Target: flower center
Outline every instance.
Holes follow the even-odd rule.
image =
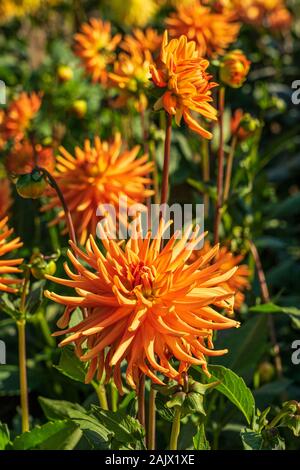
[[[141,261],[136,264],[131,264],[132,286],[133,290],[140,285],[143,295],[148,296],[152,294],[155,277],[155,271],[153,267],[146,266],[144,262]]]

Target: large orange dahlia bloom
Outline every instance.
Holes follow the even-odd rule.
[[[148,161],[148,156],[144,155],[138,158],[139,146],[136,146],[130,150],[122,150],[121,134],[117,133],[112,143],[101,141],[99,137],[95,137],[93,146],[90,141],[86,140],[83,149],[76,147],[74,157],[65,148],[60,147],[60,154],[57,158],[57,169],[54,175],[72,214],[75,230],[81,244],[85,243],[88,234],[95,234],[99,217],[96,210],[103,204],[112,204],[115,208],[117,218],[120,199],[126,196],[128,208],[137,203],[143,203],[147,197],[152,195],[153,191],[146,187],[152,182],[148,177],[149,172],[152,171],[153,163]],[[41,209],[45,211],[61,206],[58,198],[53,190],[49,203]],[[55,224],[65,219],[62,209],[50,224]]]
[[[192,117],[191,112],[194,111],[206,118],[213,120],[217,120],[217,110],[209,103],[212,102],[211,89],[218,85],[210,80],[213,77],[206,72],[209,62],[200,57],[194,41],[188,41],[184,35],[177,39],[173,39],[168,42],[168,34],[165,30],[160,56],[158,60],[150,68],[153,82],[157,86],[164,89],[164,93],[155,104],[154,109],[164,108],[169,115],[175,115],[175,120],[178,126],[182,117],[190,128],[202,136],[209,139],[212,138],[212,134],[201,126],[197,120]]]
[[[103,21],[100,19],[91,18],[89,23],[84,23],[81,28],[81,31],[75,35],[75,42],[76,40],[75,50],[76,54],[80,57],[86,70],[87,74],[91,75],[93,82],[99,82],[105,85],[107,81],[108,74],[107,67],[114,62],[115,58],[114,52],[121,39],[121,35],[119,34],[112,36],[111,31],[111,23]]]
[[[250,273],[249,267],[245,264],[241,265],[240,264],[244,258],[243,254],[233,255],[226,246],[222,246],[217,253],[215,258],[218,262],[220,271],[225,273],[236,266],[236,270],[230,278],[222,284],[222,287],[229,292],[234,292],[234,306],[236,310],[240,310],[245,298],[244,291],[250,287],[249,279]],[[194,251],[191,257],[191,261],[195,261],[197,259],[204,259],[212,249],[210,242],[206,241],[202,249]],[[216,262],[212,258],[209,262]]]
[[[217,246],[208,252],[205,257],[189,265],[187,262],[200,238],[197,231],[188,230],[179,241],[175,234],[161,250],[161,243],[164,231],[168,226],[161,221],[159,230],[152,240],[150,231],[144,239],[138,237],[139,228],[130,239],[122,244],[113,240],[105,239],[105,230],[102,231],[102,240],[107,254],[102,254],[91,235],[88,240],[85,253],[72,243],[68,255],[76,274],[65,263],[65,269],[70,280],[47,276],[51,281],[73,288],[77,296],[60,295],[46,290],[45,296],[66,307],[65,312],[57,324],[61,328],[67,327],[73,310],[77,307],[87,308],[88,316],[78,324],[56,334],[70,334],[59,345],[75,343],[75,352],[82,361],[90,363],[85,381],[90,381],[96,373],[100,380],[105,369],[107,381],[113,375],[115,383],[122,393],[121,366],[124,359],[127,363],[126,372],[127,383],[134,389],[138,388],[140,374],[146,374],[156,384],[163,384],[157,373],[181,382],[182,373],[191,365],[200,365],[209,376],[206,356],[222,356],[227,350],[214,350],[212,341],[213,331],[240,326],[237,322],[222,315],[221,310],[233,312],[233,295],[221,286],[232,277],[236,267],[225,272],[220,270],[220,260],[207,266],[218,250]]]
[[[24,138],[26,130],[29,128],[31,121],[39,110],[41,105],[41,96],[35,93],[27,94],[26,92],[22,92],[10,105],[5,114],[5,117],[3,125],[3,133],[7,139],[13,138],[14,140],[19,141]]]
[[[172,37],[177,37],[183,34],[187,36],[188,40],[195,40],[199,53],[203,57],[215,57],[224,54],[230,45],[236,41],[241,26],[233,20],[233,14],[225,12],[219,13],[212,10],[210,6],[204,6],[200,1],[196,0],[190,4],[185,5],[183,4],[178,6],[177,10],[166,19],[166,25]]]
[[[9,229],[7,226],[8,217],[4,217],[0,222],[0,291],[11,293],[17,292],[17,290],[14,286],[21,283],[22,280],[10,277],[11,274],[16,274],[22,271],[17,267],[22,263],[23,259],[7,259],[6,255],[19,248],[22,246],[22,242],[20,242],[20,238],[9,240],[10,237],[13,232],[13,229]]]
[[[162,37],[157,31],[150,27],[144,30],[137,28],[134,29],[131,34],[126,35],[120,45],[123,50],[129,53],[137,49],[144,52],[149,51],[154,54],[159,51],[162,41]]]

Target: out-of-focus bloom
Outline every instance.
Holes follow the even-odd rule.
[[[168,227],[161,222],[159,230],[151,242],[151,232],[143,239],[138,237],[139,227],[132,237],[122,245],[114,240],[105,239],[105,229],[102,234],[102,240],[106,250],[105,256],[98,248],[92,236],[88,239],[85,253],[71,243],[73,253],[69,249],[68,256],[77,274],[74,274],[66,264],[65,269],[70,280],[56,278],[48,276],[50,280],[75,289],[77,296],[69,296],[46,292],[46,297],[66,306],[65,313],[58,323],[59,327],[64,328],[68,326],[72,312],[78,306],[87,308],[88,316],[77,325],[56,334],[71,333],[60,345],[75,343],[75,351],[82,361],[91,361],[85,381],[89,382],[95,374],[100,378],[105,368],[107,381],[112,375],[118,388],[122,393],[121,372],[120,367],[123,360],[127,361],[126,375],[127,383],[134,389],[138,388],[140,375],[145,373],[153,382],[163,385],[162,381],[157,377],[156,371],[181,383],[181,374],[192,364],[200,365],[208,375],[206,356],[214,356],[223,355],[227,350],[213,351],[212,335],[214,331],[240,326],[239,324],[219,313],[220,308],[232,313],[233,305],[233,295],[220,286],[234,275],[235,268],[222,273],[218,261],[207,267],[207,263],[217,254],[217,247],[213,249],[202,259],[188,265],[187,262],[199,238],[197,229],[192,235],[190,229],[179,242],[174,235],[162,250],[160,248],[163,231]],[[179,361],[178,369],[171,362],[173,357]],[[84,266],[76,259],[75,254],[84,261]]]
[[[269,13],[267,20],[269,26],[271,30],[278,31],[287,30],[291,27],[292,21],[292,16],[290,12],[286,8],[282,7],[280,7]]]
[[[112,143],[105,142],[96,137],[93,146],[90,141],[86,140],[83,149],[75,147],[75,157],[62,147],[60,147],[60,155],[56,157],[57,163],[57,170],[54,175],[64,195],[65,199],[72,214],[75,230],[82,245],[90,234],[95,234],[97,225],[100,219],[96,212],[98,208],[106,204],[112,204],[116,210],[116,216],[119,217],[119,204],[122,197],[126,197],[128,207],[138,203],[143,203],[147,197],[152,195],[153,191],[145,187],[152,181],[147,176],[152,169],[153,165],[148,159],[147,155],[137,158],[140,147],[136,146],[130,150],[122,150],[122,143],[120,134],[116,134]],[[52,192],[50,202],[42,209],[46,211],[60,207],[59,199]],[[65,219],[62,209],[51,223],[55,224]]]
[[[22,17],[26,15],[36,13],[40,8],[45,6],[49,7],[50,6],[54,6],[62,0],[1,0],[0,5],[0,23],[3,23],[15,17]]]
[[[92,18],[88,23],[84,23],[81,28],[81,31],[75,35],[75,42],[76,40],[75,50],[76,54],[81,58],[87,74],[91,75],[93,82],[99,82],[105,85],[107,81],[107,67],[115,61],[115,54],[114,52],[121,39],[121,35],[119,34],[112,36],[111,31],[111,26],[110,22],[106,22],[99,19]]]
[[[129,52],[122,52],[118,55],[118,59],[114,65],[114,72],[109,74],[109,77],[112,85],[118,88],[119,92],[118,98],[112,103],[116,107],[122,107],[132,100],[134,105],[140,112],[146,109],[147,105],[147,99],[145,93],[151,82],[150,65],[153,61],[151,53],[149,50],[140,50],[142,49],[133,43],[127,44]]]
[[[31,142],[24,140],[24,141],[16,143],[10,152],[5,161],[5,165],[8,173],[12,175],[20,175],[28,173],[31,173],[35,166],[34,157],[34,153],[33,148]],[[39,144],[35,144],[35,149],[37,160],[37,165],[46,169],[50,172],[53,172],[55,167],[55,158],[51,147],[43,147]]]
[[[72,80],[74,75],[71,67],[67,65],[60,65],[57,70],[57,75],[58,77],[61,82],[66,82]]]
[[[250,287],[249,279],[250,273],[248,266],[244,264],[240,265],[241,261],[244,259],[244,255],[235,255],[229,251],[229,250],[226,246],[222,246],[216,255],[215,259],[210,258],[209,263],[218,261],[220,271],[224,273],[235,267],[236,269],[233,275],[227,280],[221,284],[223,288],[229,292],[234,292],[234,309],[239,310],[243,303],[245,298],[244,291]],[[205,259],[208,253],[210,253],[212,249],[210,242],[206,241],[202,249],[193,252],[190,260],[194,261],[197,259]]]
[[[238,108],[235,111],[231,119],[231,131],[232,135],[236,135],[237,138],[240,142],[250,137],[255,132],[257,128],[261,125],[259,120],[253,117],[248,113],[244,113],[243,109]]]
[[[6,139],[14,139],[15,141],[19,141],[24,138],[26,132],[29,128],[32,120],[35,116],[39,110],[41,105],[41,96],[35,93],[27,94],[26,92],[22,92],[14,101],[12,101],[5,114],[4,121],[2,126],[4,135],[5,135]]]
[[[200,57],[194,41],[187,41],[186,36],[182,36],[178,39],[173,39],[168,42],[168,34],[165,30],[160,57],[150,68],[152,79],[155,85],[163,89],[164,93],[155,104],[155,110],[163,108],[171,115],[175,115],[175,120],[178,126],[182,117],[190,128],[205,138],[211,138],[212,134],[201,126],[197,120],[192,117],[191,112],[194,111],[206,118],[213,120],[217,120],[217,113],[214,107],[209,103],[212,102],[211,89],[218,84],[209,80],[213,77],[206,72],[209,62]]]
[[[11,193],[11,187],[10,182],[7,177],[6,179],[5,177],[0,177],[0,219],[5,218],[3,217],[7,216],[9,210],[12,204]]]
[[[16,278],[12,278],[10,274],[16,274],[22,271],[17,267],[22,263],[23,259],[7,259],[7,255],[13,251],[21,247],[22,243],[19,238],[10,239],[13,229],[10,229],[7,227],[8,217],[4,217],[0,222],[0,291],[11,293],[17,292],[16,285],[20,284],[22,280]]]
[[[156,13],[158,7],[155,0],[128,0],[124,1],[116,0],[107,0],[107,4],[110,10],[111,17],[115,21],[121,25],[130,26],[134,26],[143,27],[150,22]]]
[[[255,26],[264,26],[276,30],[282,30],[287,29],[291,26],[292,20],[292,16],[288,9],[286,8],[284,0],[217,0],[215,3],[218,8],[222,11],[232,13],[241,21]]]
[[[132,34],[125,35],[124,39],[121,43],[120,46],[122,49],[130,54],[138,50],[145,53],[151,52],[154,56],[156,52],[159,52],[162,41],[162,36],[155,30],[149,27],[144,31],[140,29],[136,28],[132,31]]]
[[[86,115],[87,111],[88,108],[87,103],[85,100],[79,99],[81,100],[75,100],[73,104],[72,105],[72,111],[77,117],[81,119],[82,118]]]
[[[208,6],[204,6],[200,1],[196,0],[192,3],[187,5],[179,5],[176,12],[171,14],[166,21],[167,27],[172,37],[177,37],[183,34],[187,36],[188,40],[195,40],[200,56],[216,57],[224,54],[230,45],[235,42],[240,29],[240,25],[234,21],[231,13],[216,13]]]
[[[220,78],[223,83],[229,86],[234,88],[238,88],[242,86],[247,77],[250,67],[251,62],[248,60],[241,50],[232,50],[225,55],[222,60],[220,66]]]

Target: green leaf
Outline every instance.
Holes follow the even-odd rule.
[[[248,428],[244,428],[240,433],[244,449],[245,450],[262,450],[263,444],[263,438],[261,434],[252,430]]]
[[[86,374],[84,365],[77,357],[74,352],[74,349],[70,346],[63,348],[58,366],[53,366],[63,374],[68,377],[76,381],[83,383],[85,382],[85,376]]]
[[[157,393],[155,401],[156,407],[158,413],[164,421],[172,422],[174,418],[174,409],[172,408],[168,408],[166,404],[168,400],[168,398],[159,393]]]
[[[267,345],[267,317],[263,315],[257,315],[246,322],[237,330],[222,334],[219,334],[214,346],[218,349],[228,348],[229,352],[225,355],[212,360],[212,364],[218,359],[218,364],[222,365],[234,371],[239,375],[243,376],[246,381],[251,379],[256,366],[266,349]]]
[[[102,409],[97,406],[93,405],[92,408],[94,414],[101,424],[102,424],[114,434],[114,438],[117,443],[118,447],[126,448],[131,449],[140,450],[145,448],[144,443],[145,432],[138,420],[119,411],[117,412],[107,411]]]
[[[29,294],[27,298],[26,307],[26,313],[29,313],[33,315],[39,308],[44,298],[43,294],[44,288],[46,282],[44,279],[34,283]]]
[[[82,435],[78,425],[70,420],[62,420],[51,422],[36,427],[30,431],[22,434],[15,439],[13,443],[13,450],[26,450],[30,449],[49,450],[70,450],[75,448]]]
[[[214,366],[209,366],[209,370],[212,376],[209,381],[215,381],[217,378],[221,383],[215,387],[219,392],[223,394],[242,412],[246,419],[249,425],[251,422],[255,408],[255,401],[250,389],[246,385],[243,379],[236,374],[232,371],[222,366],[212,365]]]
[[[198,426],[198,428],[197,432],[195,436],[193,436],[193,441],[194,449],[197,450],[210,450],[211,448],[209,442],[206,437],[204,423],[202,423],[202,424]]]
[[[53,400],[41,397],[39,397],[39,401],[45,415],[50,420],[69,418],[70,419],[79,426],[90,447],[98,450],[110,448],[109,446],[113,433],[99,422],[94,416],[89,415],[87,411],[78,404],[65,401]]]
[[[299,309],[295,307],[291,307],[279,306],[272,303],[265,303],[267,304],[262,304],[254,306],[249,309],[251,312],[258,313],[264,313],[269,314],[278,313],[282,313],[295,316],[299,316],[300,318],[300,309]]]
[[[9,442],[10,442],[10,435],[8,427],[5,423],[1,423],[0,421],[0,450],[4,450]]]

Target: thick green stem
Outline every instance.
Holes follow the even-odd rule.
[[[203,180],[206,184],[209,181],[210,177],[210,172],[209,151],[209,146],[207,139],[202,139],[201,141],[202,153],[202,164],[203,176]],[[203,201],[204,203],[204,211],[206,218],[209,214],[209,195],[208,193],[204,193]]]
[[[17,322],[18,333],[19,365],[20,392],[21,405],[22,425],[22,432],[26,432],[29,431],[29,417],[28,394],[27,374],[26,365],[26,333],[25,328],[27,320],[23,319]]]
[[[116,412],[118,408],[118,400],[119,398],[118,391],[113,381],[111,381],[110,384],[110,394],[111,408],[113,412]]]
[[[225,182],[224,193],[223,202],[226,202],[228,198],[230,189],[232,171],[234,155],[235,153],[237,142],[237,137],[238,136],[234,135],[231,145],[229,155],[227,160],[227,164]]]
[[[170,450],[177,450],[178,443],[178,439],[180,432],[180,423],[181,413],[181,409],[178,405],[175,408],[175,413],[173,421],[172,426],[170,441]]]
[[[109,409],[108,404],[106,393],[105,385],[100,383],[100,384],[94,381],[91,382],[91,383],[94,388],[98,398],[100,406],[102,409],[107,410]]]
[[[219,111],[219,140],[218,163],[217,186],[217,199],[215,212],[214,229],[214,242],[216,245],[219,241],[219,229],[221,220],[221,216],[223,195],[223,187],[224,165],[224,129],[223,120],[225,101],[225,89],[222,85],[219,91],[219,101],[218,105]]]
[[[144,428],[145,426],[145,376],[143,373],[140,379],[138,394],[138,419],[140,423]]]
[[[155,402],[156,392],[153,388],[152,385],[150,389],[149,400],[149,404],[148,429],[148,433],[147,446],[148,450],[155,450],[155,444],[156,422],[156,413]]]

